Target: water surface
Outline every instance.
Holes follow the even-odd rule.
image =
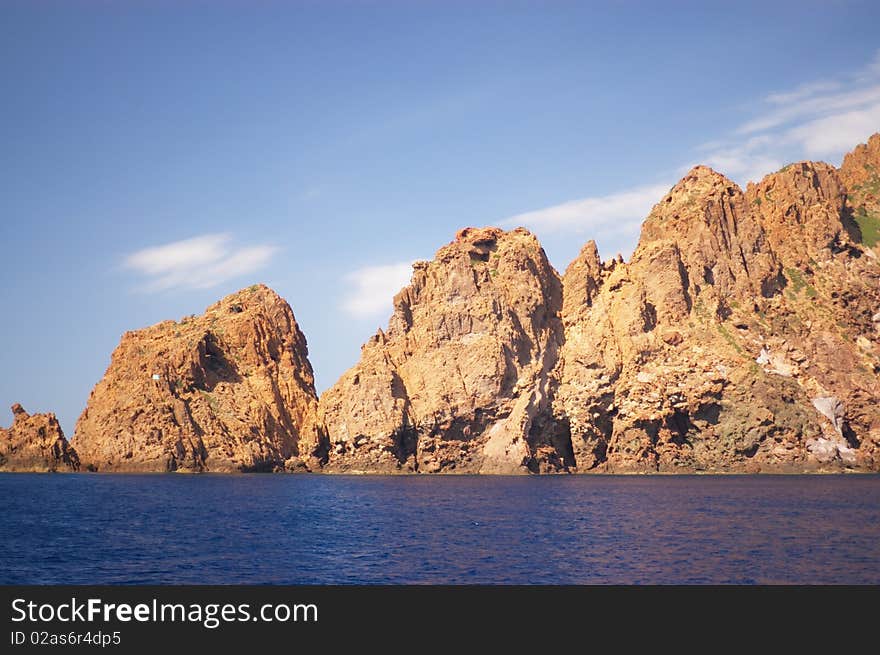
[[[364,477],[305,475],[54,475],[0,474],[0,583],[48,584],[423,583],[815,583],[880,584],[880,476],[740,476]]]

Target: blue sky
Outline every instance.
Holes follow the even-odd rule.
[[[880,6],[875,2],[802,2],[727,3],[273,2],[0,2],[0,170],[0,280],[0,407],[20,400],[29,411],[56,411],[68,436],[123,331],[201,311],[218,298],[260,280],[289,300],[307,337],[320,392],[357,360],[361,343],[388,320],[391,295],[408,278],[409,262],[429,257],[463,225],[527,225],[539,236],[554,265],[562,271],[587,239],[595,237],[604,256],[630,253],[649,207],[694,163],[708,163],[743,184],[794,160],[809,158],[839,163],[842,153],[880,128]]]

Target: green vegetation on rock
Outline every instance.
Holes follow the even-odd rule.
[[[880,242],[880,216],[873,214],[869,214],[864,207],[860,207],[855,216],[855,220],[859,227],[862,237],[862,243],[867,246],[873,248]]]
[[[802,272],[795,268],[786,268],[785,275],[791,283],[791,287],[786,294],[790,299],[793,299],[804,290],[806,296],[811,299],[817,297],[817,291],[804,277]]]

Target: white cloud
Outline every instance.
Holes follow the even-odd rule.
[[[817,119],[791,129],[786,136],[800,146],[807,156],[815,158],[838,154],[850,150],[880,128],[880,102],[863,109]]]
[[[863,70],[856,73],[855,78],[857,82],[869,82],[878,78],[880,78],[880,49],[875,54],[874,58],[871,61]]]
[[[264,245],[238,247],[233,244],[231,235],[222,233],[205,235],[140,250],[127,256],[124,261],[124,266],[145,276],[147,280],[142,289],[151,292],[173,289],[196,289],[209,288],[228,280],[253,272],[266,264],[277,250],[274,246]]]
[[[694,149],[694,163],[706,164],[741,184],[762,179],[767,174],[780,169],[785,163],[807,159],[824,159],[833,163],[880,128],[880,50],[869,64],[856,71],[842,74],[834,79],[817,79],[769,94],[756,103],[753,117],[728,133]],[[501,221],[502,225],[510,227],[521,225],[531,228],[543,236],[557,234],[562,238],[568,235],[587,233],[592,238],[606,237],[624,250],[635,240],[641,224],[653,205],[661,199],[668,189],[667,185],[643,185],[614,193],[583,198],[516,215]],[[684,174],[691,166],[679,167],[677,173]]]
[[[645,185],[602,196],[594,196],[568,202],[516,215],[502,221],[501,224],[507,226],[525,226],[537,231],[582,233],[588,231],[601,232],[611,230],[619,231],[638,226],[653,206],[668,190],[670,185]]]
[[[349,288],[341,304],[341,308],[350,315],[359,319],[376,317],[391,312],[393,295],[410,282],[412,271],[412,262],[404,262],[392,264],[364,267],[348,273],[343,278]]]
[[[716,140],[704,148],[703,161],[740,182],[761,180],[762,176],[779,169],[784,163],[806,159],[823,160],[838,164],[841,156],[880,128],[880,50],[870,63],[857,71],[840,75],[836,80],[817,80],[804,83],[791,89],[768,94],[758,105],[757,116],[743,123],[728,139]]]
[[[798,120],[828,114],[836,114],[880,103],[880,84],[875,84],[867,87],[837,92],[817,92],[815,88],[825,88],[825,85],[816,85],[808,98],[796,91],[789,94],[774,94],[768,98],[794,98],[782,104],[780,108],[751,120],[742,125],[737,131],[742,134],[749,134],[788,124]]]
[[[773,150],[773,139],[766,136],[757,136],[749,139],[742,144],[717,147],[703,156],[702,162],[734,180],[750,181],[759,180],[767,173],[781,168],[784,162]]]
[[[812,97],[819,93],[834,91],[840,88],[841,84],[837,81],[817,81],[803,84],[790,91],[781,92],[769,94],[765,99],[766,102],[776,105],[786,105]]]

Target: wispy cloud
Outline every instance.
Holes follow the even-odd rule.
[[[817,79],[767,94],[755,104],[752,116],[730,131],[697,148],[688,164],[674,168],[677,174],[683,174],[695,164],[706,164],[742,184],[758,180],[789,162],[805,159],[823,159],[837,164],[841,156],[880,128],[880,50],[869,63],[858,70],[843,73],[834,79]],[[500,221],[506,227],[527,226],[542,236],[587,234],[590,238],[603,239],[624,251],[635,244],[642,221],[668,190],[669,185],[650,184],[570,201],[515,215]]]
[[[772,93],[766,96],[765,101],[772,105],[786,105],[815,96],[817,94],[836,91],[842,85],[837,81],[820,81],[806,83],[788,91]]]
[[[744,181],[759,179],[769,172],[779,169],[784,163],[784,157],[774,150],[772,137],[765,135],[751,137],[739,143],[716,143],[696,161],[691,164],[701,163],[705,164],[733,179]],[[689,169],[691,165],[682,167],[682,171]]]
[[[501,221],[502,226],[524,226],[540,232],[562,232],[599,234],[612,230],[618,233],[625,231],[637,231],[640,224],[651,208],[668,190],[670,185],[645,185],[601,196],[591,196],[516,215]]]
[[[825,117],[810,121],[790,130],[787,135],[800,145],[807,156],[814,158],[822,157],[832,153],[837,154],[850,150],[880,128],[880,100],[874,104],[861,109]]]
[[[147,279],[141,289],[152,292],[174,289],[197,289],[210,288],[223,282],[255,271],[265,265],[277,251],[276,247],[268,245],[239,246],[234,243],[231,234],[220,233],[203,235],[140,250],[127,256],[124,261],[125,268],[135,271]]]
[[[365,267],[347,273],[343,279],[348,288],[341,304],[342,310],[356,319],[375,318],[391,312],[393,296],[410,281],[412,272],[412,262],[404,262],[391,264]]]
[[[834,163],[846,152],[880,128],[880,50],[870,63],[858,70],[842,74],[835,80],[816,80],[769,94],[758,103],[756,115],[739,126],[730,137],[713,142],[703,158],[708,164],[741,181],[755,181],[789,161],[804,159],[825,159]]]
[[[820,83],[805,86],[790,93],[773,94],[764,99],[766,104],[775,104],[778,108],[748,121],[738,128],[737,132],[743,134],[751,134],[804,119],[828,114],[832,115],[858,108],[872,105],[880,102],[880,79],[876,85],[849,90],[841,90],[839,85]]]

